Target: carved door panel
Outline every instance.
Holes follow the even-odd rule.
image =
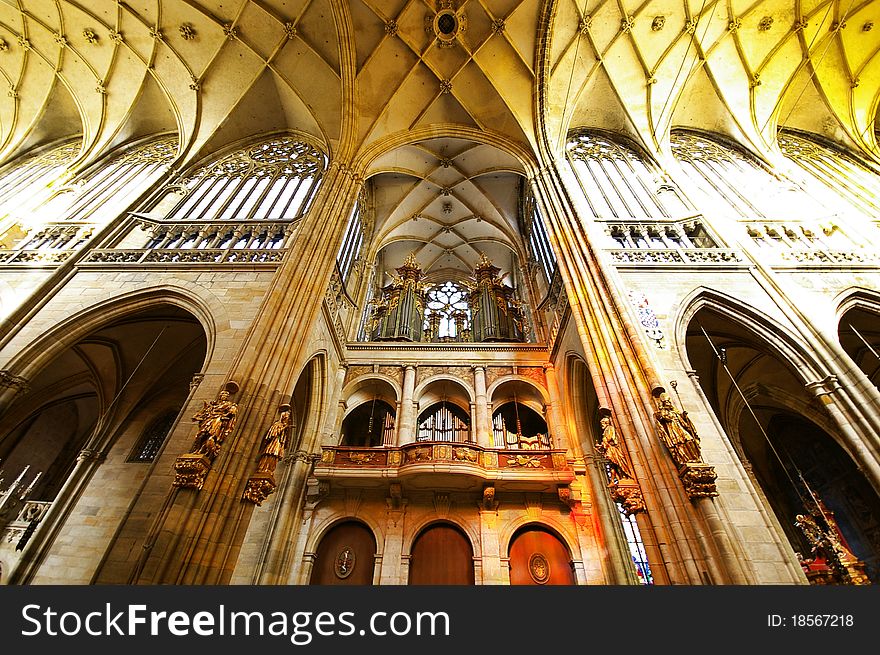
[[[323,538],[317,550],[316,559],[313,566],[310,584],[323,585],[371,585],[373,581],[376,547],[375,540],[370,530],[362,524],[355,522],[345,522],[331,529]]]
[[[556,536],[544,530],[538,529],[528,529],[521,532],[512,540],[509,552],[510,572],[510,585],[576,585],[569,552],[565,544]]]
[[[474,585],[474,574],[473,550],[467,537],[457,529],[448,525],[442,524],[429,527],[418,536],[411,550],[409,582],[413,585]]]

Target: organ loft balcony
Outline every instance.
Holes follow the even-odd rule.
[[[319,481],[327,481],[336,486],[380,488],[396,482],[407,490],[433,490],[438,488],[463,491],[479,491],[489,484],[499,491],[540,492],[555,493],[559,487],[567,485],[574,481],[575,473],[562,449],[491,449],[468,443],[422,441],[394,447],[369,447],[331,446],[323,448],[320,460],[316,462],[312,476]]]

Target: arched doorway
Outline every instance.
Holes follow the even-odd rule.
[[[457,528],[449,524],[433,524],[421,532],[414,542],[411,550],[409,572],[409,585],[475,585],[473,549],[467,536]]]
[[[311,585],[371,585],[373,580],[377,547],[373,533],[363,524],[357,521],[346,521],[335,526],[324,535],[317,550],[310,581]]]
[[[846,582],[848,576],[834,575],[817,560],[834,558],[817,557],[812,541],[800,517],[814,515],[823,533],[830,535],[862,562],[869,578],[880,581],[880,498],[849,453],[836,425],[822,404],[806,391],[805,382],[785,356],[765,339],[741,323],[717,311],[705,308],[696,313],[687,330],[687,354],[707,399],[747,469],[757,483],[789,544],[806,565],[802,564],[808,579],[815,583]]]
[[[511,540],[509,551],[510,581],[511,585],[576,585],[572,563],[572,558],[566,545],[555,535],[543,528],[535,526],[527,526],[518,531]]]

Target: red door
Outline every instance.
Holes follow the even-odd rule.
[[[361,523],[349,521],[332,528],[321,540],[313,566],[310,584],[323,585],[371,585],[373,581],[376,547],[375,540],[371,531]]]
[[[528,528],[518,533],[511,542],[509,553],[511,585],[574,585],[575,583],[571,560],[567,547],[557,536],[538,528]]]
[[[473,550],[467,537],[459,530],[447,524],[440,524],[429,527],[420,534],[413,545],[411,553],[409,582],[413,585],[474,585],[474,571]]]

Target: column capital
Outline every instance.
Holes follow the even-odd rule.
[[[835,375],[829,375],[822,379],[806,383],[805,388],[818,397],[825,395],[829,395],[842,388],[838,380]]]

